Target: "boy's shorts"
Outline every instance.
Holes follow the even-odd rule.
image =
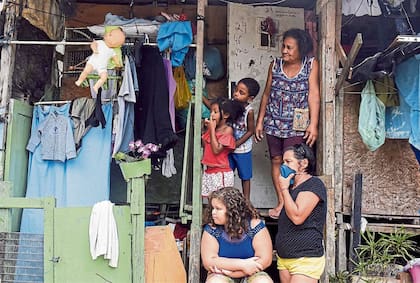
[[[234,171],[237,169],[239,178],[242,180],[250,180],[252,177],[252,151],[250,151],[246,153],[230,153],[228,157],[229,157],[229,161],[231,169]]]
[[[325,256],[319,257],[312,257],[290,258],[281,258],[277,256],[277,266],[278,270],[288,270],[290,274],[295,275],[299,274],[304,275],[311,278],[319,280],[321,276],[324,271],[325,265]]]

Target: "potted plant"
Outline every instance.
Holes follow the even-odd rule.
[[[141,177],[144,175],[149,175],[151,172],[151,162],[149,157],[153,152],[157,152],[160,147],[152,143],[143,144],[141,140],[131,141],[129,144],[129,152],[117,152],[114,156],[114,160],[119,161],[119,165],[125,180],[127,181],[131,178]]]
[[[362,234],[363,243],[356,248],[356,258],[353,262],[355,266],[352,277],[353,282],[397,282],[396,279],[397,275],[403,270],[403,266],[410,260],[413,258],[413,254],[417,249],[417,245],[415,241],[411,239],[414,235],[414,234],[408,232],[403,228],[401,228],[390,234],[372,232],[368,230]]]

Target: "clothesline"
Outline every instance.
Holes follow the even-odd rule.
[[[87,41],[79,42],[75,41],[70,42],[62,41],[32,41],[12,40],[0,40],[0,46],[3,45],[13,44],[24,45],[90,45],[92,41],[86,42]],[[142,44],[145,45],[156,46],[159,44],[151,42],[146,42]],[[133,45],[135,44],[132,42],[128,42],[123,44],[126,46]],[[194,44],[190,44],[189,47],[195,47],[198,45]]]
[[[73,101],[71,100],[58,100],[54,101],[43,101],[35,102],[34,105],[46,105],[59,104],[63,104],[70,103]],[[101,100],[103,102],[117,101],[117,99],[115,98],[106,98]]]

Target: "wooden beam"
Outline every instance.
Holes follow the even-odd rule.
[[[320,30],[319,34],[321,35],[319,52],[320,72],[321,109],[320,114],[320,138],[317,145],[320,150],[317,159],[321,166],[320,170],[320,174],[329,176],[327,189],[328,199],[328,209],[326,225],[325,249],[326,249],[325,255],[327,263],[321,282],[329,282],[328,274],[335,274],[335,221],[334,178],[334,136],[335,128],[334,121],[335,113],[334,88],[336,81],[336,73],[338,62],[335,49],[337,27],[336,20],[336,1],[318,1],[317,3],[319,7]]]
[[[318,0],[317,0],[316,7],[316,14],[317,14],[321,13],[326,4],[330,1],[332,0]],[[336,0],[333,0],[334,1]]]
[[[340,63],[344,66],[347,60],[347,56],[342,46],[338,40],[336,42],[336,47],[337,53]]]
[[[200,253],[202,209],[201,192],[201,165],[200,161],[201,157],[201,123],[202,101],[202,97],[203,75],[202,77],[203,61],[204,35],[205,17],[205,8],[207,5],[207,0],[198,0],[197,5],[197,33],[196,37],[197,41],[196,56],[196,78],[194,111],[193,158],[193,183],[192,202],[193,208],[192,215],[192,219],[190,231],[191,235],[189,265],[189,271],[188,282],[193,283],[200,282]]]
[[[350,70],[351,67],[363,43],[362,37],[362,33],[358,33],[355,38],[353,43],[347,60],[344,65],[339,78],[335,87],[335,94],[338,94],[339,91],[346,78],[348,77]]]
[[[16,45],[3,45],[1,49],[1,59],[0,88],[0,108],[7,109],[11,95],[12,78],[14,70],[16,49]],[[3,35],[7,35],[9,39],[17,39],[17,24],[16,26],[17,19],[20,14],[21,10],[20,6],[21,0],[17,0],[13,5],[7,5],[5,13],[6,17],[4,27]],[[1,150],[0,153],[0,180],[4,180],[4,173],[5,151]],[[7,123],[4,123],[4,127],[0,137],[1,148],[5,148],[6,141]]]
[[[350,238],[350,242],[349,253],[350,255],[349,270],[352,271],[354,266],[353,262],[357,261],[355,250],[359,245],[361,241],[361,231],[360,233],[361,226],[361,222],[362,214],[361,216],[362,196],[362,173],[356,173],[354,182],[352,198],[352,207],[351,226],[352,228]]]
[[[325,176],[318,176],[324,183],[327,190],[327,218],[325,228],[324,242],[325,242],[325,252],[328,264],[326,268],[326,275],[334,271],[334,267],[330,268],[328,265],[334,264],[331,262],[331,258],[334,259],[335,257],[335,226],[336,220],[335,216],[334,195],[334,189],[332,185],[332,176],[329,175]]]
[[[343,214],[339,213],[337,215],[337,225],[338,229],[337,236],[337,256],[336,267],[336,271],[345,271],[347,268],[347,249],[346,228],[345,230],[344,227]]]

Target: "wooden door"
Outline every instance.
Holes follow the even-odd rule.
[[[282,33],[291,28],[304,28],[304,10],[302,9],[268,6],[254,7],[247,5],[228,3],[228,70],[230,93],[238,80],[245,77],[250,77],[256,79],[260,85],[260,92],[252,104],[254,109],[255,117],[257,118],[260,101],[264,88],[270,62],[276,57],[280,57],[281,37]],[[258,208],[269,208],[273,207],[277,204],[277,200],[274,188],[271,179],[270,160],[265,139],[261,142],[253,145],[253,177],[251,181],[251,202]],[[261,26],[268,18],[273,22],[277,32],[272,34],[264,31]],[[234,187],[241,188],[241,184],[240,179],[236,178]]]

